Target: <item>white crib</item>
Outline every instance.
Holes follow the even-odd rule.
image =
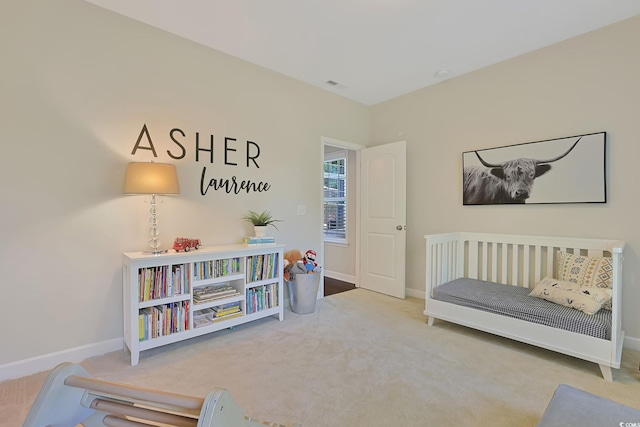
[[[424,314],[429,316],[428,325],[433,326],[435,318],[448,321],[597,363],[600,367],[603,377],[609,381],[613,380],[611,368],[620,368],[624,333],[621,328],[622,308],[622,266],[624,242],[616,240],[493,234],[486,233],[456,232],[443,234],[426,235],[426,297]],[[547,275],[552,277],[556,272],[554,263],[555,253],[560,250],[587,256],[607,256],[613,258],[612,293],[612,322],[611,339],[607,340],[551,327],[434,299],[433,291],[437,286],[462,277],[533,288],[537,282]]]

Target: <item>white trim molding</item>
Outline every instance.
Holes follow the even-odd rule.
[[[324,272],[324,276],[350,283],[356,283],[356,279],[355,276],[337,272],[326,270]]]
[[[98,356],[115,351],[123,350],[124,341],[122,337],[114,339],[73,348],[18,361],[0,365],[0,382],[18,378],[49,370],[54,368],[60,364],[66,362],[78,363],[88,358]]]
[[[625,336],[623,347],[626,348],[638,351],[640,351],[640,339],[638,338],[631,337],[627,336]]]
[[[418,298],[424,300],[425,298],[425,291],[418,290],[411,288],[407,287],[406,286],[405,291],[406,296]]]

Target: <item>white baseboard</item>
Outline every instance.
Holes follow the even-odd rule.
[[[123,337],[115,339],[73,348],[40,356],[0,365],[0,382],[25,376],[52,369],[62,363],[67,362],[78,363],[88,358],[102,355],[111,352],[123,349]]]
[[[411,297],[419,298],[424,300],[426,295],[425,291],[422,291],[410,288],[405,288],[405,292],[406,296]]]
[[[624,348],[628,348],[634,350],[640,351],[640,339],[632,337],[626,336],[625,337],[623,345]]]
[[[350,283],[355,283],[356,281],[355,276],[350,275],[342,273],[326,270],[324,272],[324,276]]]

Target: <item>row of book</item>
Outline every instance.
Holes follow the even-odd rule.
[[[252,282],[271,279],[278,277],[278,253],[272,253],[270,254],[259,255],[247,257],[246,262],[247,281]]]
[[[174,333],[184,331],[189,329],[189,301],[182,301],[168,304],[150,307],[139,310],[139,341],[165,336]]]
[[[241,316],[243,315],[242,309],[240,300],[236,302],[234,302],[208,308],[194,312],[194,326],[197,328],[208,324],[222,321]]]
[[[249,314],[278,306],[279,297],[278,292],[278,283],[273,283],[252,288],[247,290],[246,301],[246,313]]]
[[[177,265],[169,265],[140,268],[138,271],[139,302],[148,301],[154,299],[170,297],[187,293],[189,292],[190,264],[181,264]]]
[[[202,286],[194,288],[193,297],[194,304],[202,304],[241,295],[234,287],[227,283],[222,284]]]
[[[194,276],[196,280],[203,280],[220,277],[241,272],[241,259],[237,257],[235,258],[229,258],[197,262],[194,263]]]
[[[268,244],[276,243],[275,242],[275,237],[246,237],[243,239],[243,243],[247,245]]]

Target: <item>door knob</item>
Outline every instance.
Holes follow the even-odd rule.
[[[404,227],[401,225],[397,225],[396,228],[396,230],[400,231],[403,230]]]

